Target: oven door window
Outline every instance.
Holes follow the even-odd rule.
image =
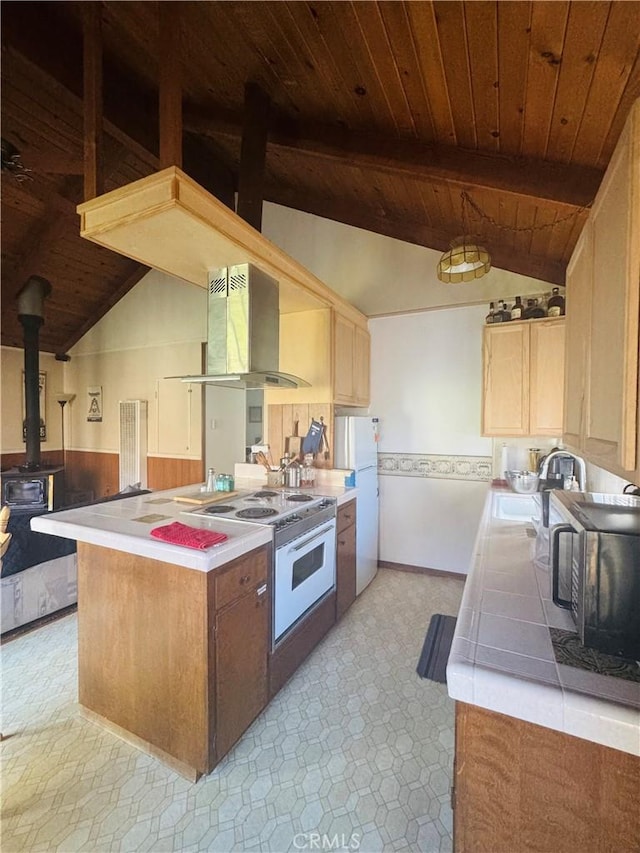
[[[324,554],[325,546],[323,542],[293,562],[292,569],[292,591],[296,588],[324,566]]]

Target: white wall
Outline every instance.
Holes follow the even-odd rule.
[[[425,312],[370,320],[369,326],[372,339],[371,366],[372,389],[371,410],[382,419],[380,451],[397,452],[491,455],[491,440],[480,437],[482,365],[482,333],[485,313],[483,307],[468,307]]]
[[[0,448],[3,453],[25,453],[25,444],[22,439],[24,384],[23,374],[24,366],[24,349],[1,347],[0,352],[1,371],[0,376],[1,405],[0,436]],[[61,449],[61,411],[55,395],[65,390],[63,386],[63,363],[55,360],[53,354],[39,353],[39,370],[46,374],[46,390],[45,411],[40,413],[46,424],[46,441],[41,441],[41,452]],[[65,445],[68,438],[65,434]]]
[[[272,204],[264,204],[263,233],[369,317],[372,339],[371,412],[382,420],[380,452],[483,456],[493,456],[493,441],[480,437],[482,365],[482,329],[489,301],[519,295],[536,294],[550,290],[547,283],[497,269],[475,282],[448,286],[437,280],[436,267],[440,254],[429,249]],[[381,560],[466,573],[488,484],[481,482],[384,475],[380,477],[380,556]]]
[[[263,210],[262,233],[315,274],[318,278],[369,317],[384,314],[463,304],[482,304],[487,312],[489,302],[501,298],[538,294],[550,291],[550,284],[493,267],[489,274],[473,282],[453,285],[444,284],[437,279],[436,270],[441,253],[436,251],[309,214],[265,202]]]
[[[492,440],[480,436],[481,388],[482,375],[481,340],[485,312],[483,307],[469,307],[425,312],[371,320],[371,412],[382,420],[379,452],[487,456],[492,454]],[[385,475],[380,475],[380,560],[464,573],[468,570],[475,536],[488,486],[486,482]]]
[[[148,401],[148,451],[150,455],[192,458],[200,458],[202,453],[202,386],[186,384],[166,377],[201,373],[201,346],[206,337],[206,290],[157,271],[151,271],[102,318],[70,351],[71,359],[65,366],[65,391],[77,394],[70,406],[65,438],[67,449],[117,452],[119,445],[119,400],[140,399]],[[91,386],[102,386],[103,421],[87,422],[87,389]]]
[[[206,389],[205,444],[205,468],[213,467],[217,473],[226,473],[233,474],[235,463],[245,462],[246,412],[246,398],[247,392],[243,389],[237,389],[208,385]]]

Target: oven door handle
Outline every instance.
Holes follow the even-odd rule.
[[[560,524],[553,527],[551,533],[552,569],[552,598],[554,603],[558,606],[565,609],[572,610],[572,602],[561,598],[559,594],[559,537],[563,534],[576,534],[575,528],[568,524]]]
[[[333,522],[304,540],[289,550],[292,552],[298,551],[317,539],[324,535],[325,533],[329,532],[335,528],[335,523]]]

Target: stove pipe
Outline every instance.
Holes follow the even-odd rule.
[[[39,329],[43,322],[43,303],[51,291],[51,285],[46,279],[32,275],[18,293],[18,317],[24,329],[25,412],[26,416],[26,464],[19,468],[24,471],[36,471],[40,469],[40,414],[39,391]]]

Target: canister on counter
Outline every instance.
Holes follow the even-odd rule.
[[[315,469],[313,465],[313,454],[308,453],[304,455],[304,460],[301,471],[301,487],[313,487],[315,484]]]
[[[528,470],[537,474],[541,458],[541,452],[540,448],[528,448],[528,455],[529,453],[528,463],[529,467]]]

